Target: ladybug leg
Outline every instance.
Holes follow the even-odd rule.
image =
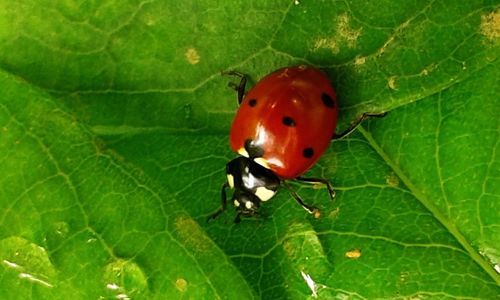
[[[326,186],[328,190],[329,195],[332,201],[333,200],[334,200],[336,194],[334,189],[330,182],[328,180],[321,178],[310,178],[298,177],[294,180],[306,183],[315,184],[320,184]]]
[[[259,217],[262,215],[259,212],[255,211],[250,214],[239,211],[236,216],[234,222],[235,223],[237,224],[241,222],[242,216],[246,216],[246,218],[255,217]]]
[[[335,133],[334,134],[332,138],[333,139],[340,139],[346,136],[356,129],[357,126],[364,120],[368,118],[375,117],[379,118],[383,117],[388,113],[384,112],[380,113],[379,113],[368,112],[364,113],[351,123],[350,127],[345,130],[339,134]]]
[[[229,85],[232,88],[237,91],[238,95],[237,94],[238,100],[238,105],[239,103],[240,105],[243,100],[247,79],[246,75],[237,71],[224,71],[223,70],[222,75],[229,75],[236,76],[240,78],[240,82],[237,84],[231,82]]]
[[[308,213],[312,214],[315,218],[319,218],[320,216],[320,211],[316,207],[305,204],[299,195],[284,181],[283,180],[283,184],[288,190],[293,197]]]
[[[207,222],[212,221],[210,220],[215,220],[219,215],[225,211],[227,205],[226,188],[228,187],[228,183],[227,182],[223,184],[221,190],[221,208],[219,208],[216,212],[212,214],[207,218]]]
[[[236,224],[239,224],[241,221],[241,217],[242,213],[240,212],[238,212],[234,220],[235,225]]]

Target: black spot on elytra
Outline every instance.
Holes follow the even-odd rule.
[[[251,107],[255,107],[257,104],[257,99],[250,99],[248,102],[249,106]]]
[[[333,99],[328,94],[324,93],[321,96],[322,100],[324,105],[330,108],[334,108],[335,107],[335,103]]]
[[[283,116],[282,123],[286,126],[291,127],[295,127],[296,125],[296,124],[295,120],[290,117],[286,116],[284,118]]]
[[[306,158],[310,158],[314,155],[314,151],[313,148],[308,147],[303,150],[303,156]]]
[[[250,138],[245,140],[244,147],[248,154],[250,158],[262,157],[264,153],[264,152],[263,148],[258,145],[255,145],[254,141]]]

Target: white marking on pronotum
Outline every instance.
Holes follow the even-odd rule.
[[[311,289],[312,293],[312,297],[316,298],[318,297],[317,292],[318,287],[317,285],[310,276],[302,271],[301,270],[301,274],[303,278],[306,282],[309,288]]]
[[[258,164],[266,168],[267,169],[271,168],[270,167],[266,159],[265,159],[261,157],[257,158],[255,158],[254,161]]]
[[[264,202],[270,199],[274,196],[275,192],[264,187],[258,187],[255,192],[255,194],[260,200]]]
[[[247,209],[251,209],[253,205],[253,203],[249,201],[248,200],[245,204],[245,206]]]
[[[240,148],[238,151],[239,154],[245,157],[249,157],[249,155],[245,148]]]
[[[227,174],[227,181],[230,187],[230,188],[234,188],[234,178],[231,174]]]

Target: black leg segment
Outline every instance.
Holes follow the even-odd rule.
[[[222,213],[225,211],[227,205],[226,188],[229,186],[227,182],[223,184],[221,190],[221,208],[219,208],[216,212],[212,214],[207,218],[207,222],[208,222],[215,219]]]
[[[356,129],[357,126],[364,120],[368,118],[375,117],[379,118],[383,117],[387,114],[386,112],[378,113],[371,112],[367,112],[365,113],[364,113],[353,121],[350,126],[349,128],[338,134],[336,132],[333,136],[332,139],[338,139],[342,138],[346,136]]]
[[[238,212],[234,220],[235,225],[236,224],[239,224],[241,221],[241,217],[242,213],[240,212]]]
[[[297,181],[306,183],[311,184],[320,184],[326,186],[327,189],[331,200],[334,200],[335,196],[335,191],[333,187],[329,181],[325,179],[321,178],[311,178],[297,177],[295,180]]]
[[[316,207],[305,204],[298,194],[284,181],[283,180],[283,184],[288,190],[293,197],[307,212],[311,214],[316,218],[317,218],[320,216],[320,212]]]
[[[246,75],[237,71],[224,71],[223,70],[222,75],[228,75],[235,76],[240,78],[240,82],[238,84],[232,83],[227,84],[232,88],[237,91],[238,95],[237,94],[238,100],[238,105],[239,103],[240,105],[243,100],[245,92],[245,88],[247,80],[247,79]]]

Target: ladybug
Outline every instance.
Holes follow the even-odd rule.
[[[338,110],[336,95],[327,77],[322,71],[310,66],[295,66],[279,69],[264,77],[245,95],[246,76],[241,73],[234,71],[224,73],[240,77],[239,85],[232,85],[238,92],[239,109],[233,122],[230,132],[230,145],[232,150],[240,155],[226,165],[227,181],[223,184],[221,192],[221,208],[209,217],[209,220],[217,217],[226,209],[227,203],[226,191],[228,187],[234,190],[231,200],[238,212],[234,222],[239,223],[242,216],[251,216],[256,214],[262,202],[270,200],[282,185],[288,189],[295,200],[308,212],[316,217],[321,216],[318,209],[305,203],[296,192],[292,190],[287,181],[292,180],[313,184],[325,185],[332,200],[336,194],[329,180],[318,178],[305,178],[301,176],[313,166],[329,146],[330,140],[340,138],[352,132],[359,123],[368,117],[385,115],[385,113],[366,113],[357,118],[348,129],[339,134],[335,134]]]

